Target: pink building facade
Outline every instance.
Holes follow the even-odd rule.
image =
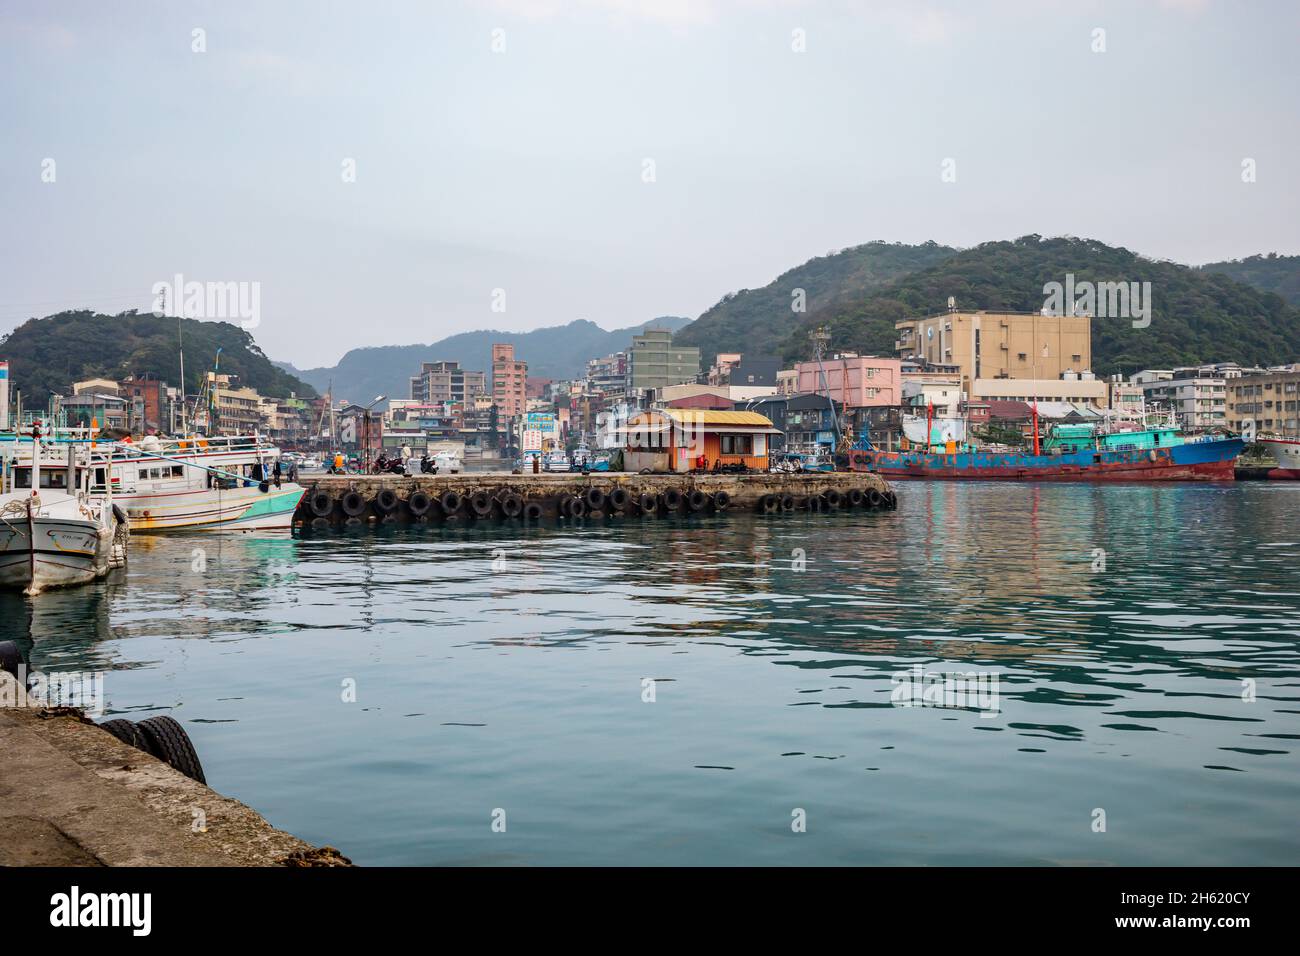
[[[798,393],[829,394],[834,401],[842,403],[848,408],[894,406],[902,404],[901,363],[899,359],[848,354],[825,358],[819,367],[817,362],[802,362],[796,364]],[[825,371],[825,385],[820,376]]]
[[[497,408],[500,415],[511,418],[522,416],[526,410],[527,394],[527,362],[516,360],[514,346],[509,344],[493,344],[492,349],[492,402]]]

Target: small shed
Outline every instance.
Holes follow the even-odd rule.
[[[698,469],[711,470],[718,466],[739,465],[758,470],[767,470],[770,438],[781,434],[765,416],[753,412],[700,409],[666,408],[643,412],[633,416],[621,430],[625,437],[625,468],[638,471],[645,469],[682,472]]]

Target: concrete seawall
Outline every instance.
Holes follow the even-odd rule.
[[[413,476],[383,475],[366,476],[324,475],[301,479],[307,490],[294,517],[299,526],[319,527],[371,521],[506,518],[526,520],[581,518],[663,517],[678,514],[738,511],[827,510],[852,507],[892,508],[897,503],[889,484],[878,475],[861,472],[830,472],[803,474],[651,474],[594,472],[590,474],[509,474],[500,472]]]
[[[276,828],[249,807],[187,777],[156,758],[122,742],[69,708],[48,708],[31,700],[10,673],[0,671],[0,768],[0,866],[283,866],[346,865],[347,860],[328,848],[320,849]]]

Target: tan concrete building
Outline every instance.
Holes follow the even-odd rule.
[[[1257,434],[1270,433],[1285,437],[1300,438],[1300,365],[1293,365],[1288,368],[1270,370],[1264,374],[1248,375],[1232,379],[1226,383],[1226,409],[1224,423],[1228,429],[1239,432],[1245,431],[1247,423],[1252,421]]]
[[[1018,378],[1040,380],[1059,380],[1066,371],[1079,372],[1091,369],[1090,318],[1086,316],[1053,316],[1031,313],[953,310],[929,317],[896,321],[896,350],[900,358],[919,362],[929,369],[957,371],[968,391],[976,379]]]

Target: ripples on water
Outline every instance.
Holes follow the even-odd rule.
[[[213,784],[305,839],[337,845],[360,863],[835,864],[1295,864],[1300,687],[1300,486],[1057,486],[903,484],[898,512],[589,523],[582,531],[485,527],[390,529],[307,537],[196,535],[134,538],[128,572],[98,586],[38,598],[0,597],[5,628],[31,636],[33,664],[49,669],[104,668],[111,712],[137,717],[168,711],[187,725]],[[918,665],[924,673],[998,673],[998,710],[892,705],[899,677]],[[791,832],[794,809],[806,811],[807,833]],[[1106,811],[1106,833],[1092,832],[1095,808]],[[505,810],[506,833],[490,829],[495,809]],[[344,681],[355,680],[357,702],[341,701]]]

